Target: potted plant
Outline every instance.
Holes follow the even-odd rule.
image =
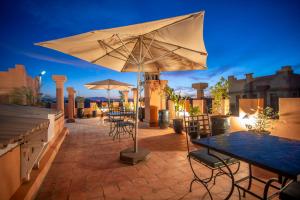
[[[183,97],[179,94],[176,94],[174,90],[174,89],[171,88],[167,86],[165,89],[165,91],[169,99],[174,103],[175,113],[175,119],[173,119],[173,128],[175,132],[179,134],[182,133],[183,127],[183,119],[179,117],[179,112],[184,110],[184,106],[186,98],[187,97]]]
[[[198,121],[189,121],[188,124],[189,122],[189,127],[194,127],[193,131],[189,131],[189,134],[190,138],[194,139],[198,138],[199,134],[199,132],[198,128],[195,127],[198,127]],[[200,114],[200,110],[198,106],[194,106],[196,107],[191,107],[189,112],[189,116],[192,117],[196,116]],[[201,135],[200,133],[200,137],[202,137]]]
[[[215,85],[210,88],[210,92],[213,98],[212,111],[213,115],[211,117],[211,124],[212,134],[215,135],[226,133],[230,126],[229,119],[229,113],[224,113],[225,111],[224,106],[225,108],[225,100],[229,98],[228,92],[229,90],[229,85],[228,80],[227,80],[223,77],[221,77],[221,78]]]
[[[83,118],[84,116],[84,97],[78,96],[76,97],[77,107],[77,117],[79,118]]]
[[[270,129],[273,129],[273,125],[274,119],[278,118],[278,112],[274,111],[274,109],[270,107],[262,108],[259,107],[258,110],[257,115],[253,117],[255,118],[254,123],[253,125],[249,124],[245,124],[246,128],[250,131],[261,134],[271,134]],[[249,115],[248,116],[249,118]]]
[[[161,109],[158,112],[158,122],[160,129],[165,129],[169,127],[169,111],[166,109]],[[165,87],[161,87],[161,85],[158,85],[159,89],[160,101],[160,106],[161,108],[163,107],[162,104],[163,106],[163,101],[165,101],[165,98],[164,98],[166,94],[165,89]]]
[[[93,118],[97,117],[97,110],[98,108],[97,103],[93,103],[92,106],[92,117],[95,117]]]
[[[199,106],[195,106],[194,108],[194,106],[190,108],[189,115],[193,117],[194,116],[196,116],[200,114],[200,110]]]

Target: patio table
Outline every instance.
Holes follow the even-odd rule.
[[[225,199],[229,199],[232,194],[235,185],[239,190],[250,194],[260,199],[267,199],[269,187],[274,187],[277,189],[282,189],[272,184],[274,182],[280,183],[282,188],[286,184],[288,179],[296,180],[298,175],[300,174],[300,141],[283,138],[275,136],[254,133],[247,131],[240,131],[238,132],[231,133],[200,139],[192,140],[193,143],[235,158],[236,158],[249,164],[249,176],[243,178],[235,181],[231,171],[228,167],[229,175],[232,180],[232,184],[231,191]],[[260,179],[252,175],[251,165],[254,165],[266,170],[270,171],[278,175],[278,178],[273,178],[266,181]],[[264,193],[262,197],[251,191],[252,178],[265,184]],[[239,183],[248,179],[248,187],[246,188],[239,185]]]
[[[125,129],[127,128],[122,125],[125,125],[126,127],[126,121],[124,124],[124,119],[127,118],[131,118],[135,116],[135,112],[128,111],[130,112],[123,111],[119,112],[120,111],[116,112],[109,112],[108,115],[111,120],[111,128],[109,135],[111,135],[113,136],[113,140],[117,137],[119,137],[120,140],[120,133],[124,133],[126,132],[130,134],[131,134],[129,130]],[[113,122],[114,125],[112,125]],[[128,126],[128,121],[127,124]]]

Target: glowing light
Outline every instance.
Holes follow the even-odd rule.
[[[178,116],[182,118],[183,117],[188,117],[189,115],[190,114],[186,111],[178,111]]]
[[[239,124],[243,127],[247,129],[248,129],[248,130],[253,128],[256,122],[256,119],[257,113],[251,114],[246,113],[242,112],[240,112],[239,119]]]
[[[46,74],[46,71],[44,69],[40,74],[41,76]]]

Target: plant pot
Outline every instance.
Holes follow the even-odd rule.
[[[145,108],[139,107],[138,112],[138,117],[141,122],[143,122],[143,120],[145,117]]]
[[[182,133],[183,127],[183,120],[181,119],[173,119],[173,128],[175,132],[175,133],[180,134]]]
[[[83,118],[84,116],[84,109],[82,108],[77,108],[77,117],[79,118]]]
[[[97,111],[95,110],[93,111],[92,112],[92,117],[97,117]]]
[[[159,120],[158,124],[159,122],[159,127],[162,129],[168,128],[169,124],[169,111],[167,110],[159,110]]]
[[[229,128],[230,128],[230,123],[229,116],[223,115],[214,115],[216,116],[211,116],[211,123],[212,135],[218,135],[222,134],[227,133]]]
[[[270,135],[272,133],[269,131],[261,131],[259,132],[255,132],[262,135]]]
[[[208,136],[208,134],[207,133],[203,133],[199,130],[198,129],[199,126],[198,125],[199,122],[197,121],[190,121],[189,123],[189,127],[193,127],[193,130],[191,131],[189,131],[189,135],[191,139],[193,139],[204,138]]]

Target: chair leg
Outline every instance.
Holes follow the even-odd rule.
[[[192,186],[194,182],[197,182],[203,185],[207,191],[209,195],[211,200],[213,200],[212,196],[208,187],[207,184],[209,182],[212,180],[213,173],[213,169],[212,171],[212,175],[209,179],[209,181],[204,181],[197,176],[192,166],[191,159],[189,155],[188,157],[189,163],[192,171],[194,175],[194,177],[190,184],[190,193],[192,190]]]
[[[239,200],[241,200],[241,193],[239,188],[237,187],[238,192]]]
[[[192,181],[191,180],[190,185],[189,192],[192,192],[192,186],[193,184],[197,179],[194,177]]]
[[[252,167],[250,163],[248,166],[249,173],[249,177],[248,181],[249,179],[248,183],[247,190],[250,190],[252,185]],[[246,193],[244,190],[243,192],[243,197],[247,196],[246,195]]]
[[[216,179],[217,177],[223,175],[225,173],[221,171],[220,171],[214,176],[213,185],[215,185]]]

